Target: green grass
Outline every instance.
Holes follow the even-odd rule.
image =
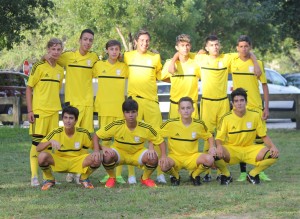
[[[257,186],[244,182],[234,182],[228,186],[220,186],[216,181],[197,187],[192,186],[188,179],[188,174],[185,170],[181,172],[182,182],[179,187],[172,187],[167,184],[154,189],[145,188],[139,184],[135,186],[119,185],[112,189],[107,189],[97,181],[105,175],[103,166],[91,176],[91,180],[96,188],[92,190],[86,190],[77,185],[65,182],[65,174],[55,174],[58,181],[62,183],[47,191],[42,191],[38,188],[31,188],[30,183],[29,152],[31,142],[27,129],[0,127],[0,168],[2,176],[0,180],[0,218],[223,218],[300,218],[300,185],[299,169],[300,165],[299,157],[300,151],[299,143],[300,139],[300,132],[295,130],[270,130],[271,137],[280,150],[280,159],[276,164],[265,172],[272,178],[272,182],[263,182]],[[238,176],[239,172],[237,167],[230,167],[235,180]],[[136,169],[137,177],[141,176],[141,171]],[[126,178],[127,172],[125,168],[123,174]],[[213,171],[214,178],[217,173]]]

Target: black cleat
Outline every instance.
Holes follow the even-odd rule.
[[[211,182],[212,178],[210,174],[206,174],[203,178],[203,182]]]
[[[247,179],[250,183],[255,184],[260,184],[260,181],[259,174],[258,174],[255,176],[254,177],[252,176],[248,173],[247,175]]]
[[[191,174],[190,178],[193,183],[194,186],[200,186],[202,184],[200,180],[200,176],[196,176],[194,179]]]
[[[170,179],[172,187],[173,186],[179,186],[180,184],[180,175],[178,180],[176,177],[172,176]]]
[[[221,175],[220,178],[220,185],[229,185],[230,183],[231,181],[232,183],[232,177],[230,176],[228,177],[224,175]]]

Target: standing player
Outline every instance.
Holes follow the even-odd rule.
[[[32,144],[30,152],[31,180],[31,186],[39,186],[38,175],[38,164],[36,147],[47,134],[54,128],[58,127],[59,119],[59,110],[61,110],[61,104],[59,95],[59,91],[62,85],[62,81],[64,76],[64,71],[62,67],[56,63],[63,50],[62,41],[56,38],[52,38],[47,44],[47,53],[51,58],[47,61],[41,61],[34,64],[26,89],[26,98],[28,114],[28,119],[30,123],[29,133],[32,138]]]
[[[191,173],[191,179],[194,185],[197,186],[201,185],[200,178],[200,174],[213,165],[216,154],[216,149],[214,145],[214,140],[211,133],[208,131],[206,126],[203,121],[191,117],[194,110],[193,105],[193,100],[189,97],[182,97],[179,101],[178,113],[180,114],[180,118],[170,119],[165,122],[161,125],[161,133],[163,137],[168,137],[168,144],[169,154],[167,160],[161,167],[163,171],[171,175],[171,184],[174,186],[178,186],[180,182],[179,170],[183,168],[189,170]],[[221,184],[226,186],[230,180],[230,173],[227,169],[223,160],[217,160],[215,165],[219,166],[222,171]],[[198,149],[198,140],[200,139],[208,140],[210,148],[209,149],[209,153],[200,153]]]
[[[37,151],[41,152],[38,157],[39,166],[40,166],[44,174],[44,183],[41,190],[46,190],[55,185],[55,180],[52,174],[52,170],[56,172],[68,172],[81,173],[80,183],[86,188],[93,189],[93,186],[88,178],[101,164],[101,158],[99,150],[99,147],[95,146],[92,154],[83,153],[81,152],[87,148],[91,148],[92,144],[91,136],[87,129],[75,127],[79,114],[78,108],[70,106],[63,109],[62,116],[64,127],[57,128],[50,132],[41,142],[37,147]]]
[[[141,183],[149,187],[156,187],[156,185],[150,177],[158,164],[158,157],[153,147],[153,144],[159,145],[161,150],[161,158],[160,162],[164,163],[166,159],[165,144],[163,139],[152,126],[137,120],[138,112],[138,103],[132,99],[127,99],[122,105],[122,109],[125,119],[115,121],[97,131],[93,138],[94,147],[99,147],[99,139],[114,138],[114,142],[111,148],[101,146],[103,153],[103,165],[109,175],[109,178],[106,183],[105,187],[110,188],[114,187],[116,182],[114,169],[116,165],[124,165],[122,164],[133,165],[144,169],[141,179]],[[143,146],[147,140],[149,144],[148,149]]]
[[[246,109],[247,99],[247,92],[242,88],[238,88],[232,92],[231,97],[233,105],[233,110],[224,115],[218,128],[217,136],[216,137],[217,153],[219,157],[224,157],[224,160],[231,165],[232,165],[244,162],[255,166],[247,175],[247,180],[253,184],[259,184],[260,180],[259,173],[274,164],[277,160],[279,154],[278,150],[269,137],[267,136],[266,129],[262,123],[261,115],[255,111]],[[253,144],[255,140],[256,136],[260,136],[265,144],[267,146],[261,145]]]
[[[104,61],[99,61],[94,65],[93,70],[93,77],[98,78],[98,89],[94,105],[94,111],[98,113],[99,123],[99,128],[104,127],[115,120],[123,119],[122,104],[125,100],[125,80],[128,76],[128,69],[126,64],[118,61],[121,54],[121,45],[119,41],[115,40],[111,40],[106,43],[106,51],[108,54],[108,60]],[[118,166],[116,169],[116,178],[117,182],[122,183],[126,183],[123,179],[121,175],[122,171],[122,166]],[[102,139],[102,145],[108,147],[111,145],[112,137],[107,139]],[[128,166],[129,172],[128,177],[135,176],[134,172],[134,168],[132,166]],[[109,176],[106,176],[101,182],[106,182]]]
[[[176,118],[180,116],[178,110],[178,104],[180,97],[187,96],[193,99],[194,105],[193,118],[199,118],[198,109],[198,83],[200,76],[200,69],[193,59],[190,58],[191,42],[190,36],[186,34],[182,34],[176,37],[176,45],[175,47],[177,51],[171,60],[167,60],[163,68],[162,72],[162,76],[161,80],[170,79],[171,83],[170,100],[170,105],[169,118]]]
[[[149,32],[144,30],[140,30],[135,37],[136,50],[125,53],[124,57],[124,61],[128,66],[129,70],[128,83],[128,96],[131,97],[138,102],[139,106],[139,110],[138,119],[143,120],[158,129],[162,122],[161,112],[160,112],[157,93],[157,86],[156,81],[161,79],[161,71],[162,67],[160,55],[148,51],[149,46],[151,38]],[[166,183],[165,177],[159,167],[157,173],[157,181],[160,183]],[[160,153],[158,146],[155,146],[155,149],[158,154]]]
[[[257,61],[260,67],[262,74],[258,79],[254,73],[254,66],[253,62],[250,58],[250,54],[252,43],[249,37],[245,35],[241,35],[237,41],[237,51],[239,56],[233,59],[231,65],[231,70],[233,82],[233,89],[240,87],[244,88],[247,92],[248,99],[247,104],[247,109],[258,111],[263,121],[263,125],[266,129],[266,121],[269,115],[269,93],[266,76],[262,62],[258,60]],[[240,163],[241,170],[241,174],[237,181],[245,181],[247,176],[245,163]],[[262,105],[262,101],[259,88],[259,81],[262,85],[264,100],[264,106]],[[270,181],[269,177],[261,171],[260,176],[262,180]],[[257,143],[263,143],[259,136],[256,140]]]
[[[65,80],[65,105],[71,105],[75,107],[79,110],[79,117],[76,125],[83,128],[87,129],[90,133],[94,133],[93,122],[93,104],[94,100],[92,82],[93,77],[92,72],[92,68],[95,63],[99,60],[98,55],[94,52],[90,52],[94,39],[94,33],[91,29],[86,29],[81,32],[79,40],[80,48],[76,51],[67,51],[62,54],[58,61],[58,63],[64,67],[66,71]],[[68,182],[72,182],[74,177],[72,174],[68,174],[66,179]],[[79,176],[78,174],[74,180],[78,183]]]
[[[206,38],[205,49],[209,54],[200,54],[196,55],[195,59],[200,67],[201,72],[202,90],[202,97],[200,105],[200,119],[204,121],[208,128],[211,133],[214,133],[217,126],[222,116],[229,111],[229,102],[227,96],[227,88],[229,68],[231,63],[231,60],[234,55],[228,54],[220,54],[220,48],[221,48],[219,40],[216,35],[211,35]],[[256,62],[256,59],[252,54],[251,58],[254,62],[256,71],[254,72],[260,71],[258,66]],[[211,177],[208,172],[204,177],[204,182],[208,182],[211,181]],[[204,147],[204,151],[208,151],[209,146],[207,142],[205,142]]]

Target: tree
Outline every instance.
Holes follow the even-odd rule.
[[[0,51],[4,48],[11,49],[14,43],[18,43],[22,42],[25,38],[23,32],[27,30],[34,30],[39,29],[41,33],[44,29],[40,29],[39,24],[41,24],[41,20],[44,16],[49,14],[54,5],[51,0],[1,0],[0,9]],[[35,13],[38,12],[39,16]]]

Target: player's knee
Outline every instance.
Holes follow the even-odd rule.
[[[215,160],[213,156],[209,154],[205,154],[204,159],[203,165],[204,163],[204,165],[209,167],[212,166]]]
[[[42,166],[48,165],[49,155],[49,153],[43,152],[41,152],[38,156],[38,163],[41,167]]]

